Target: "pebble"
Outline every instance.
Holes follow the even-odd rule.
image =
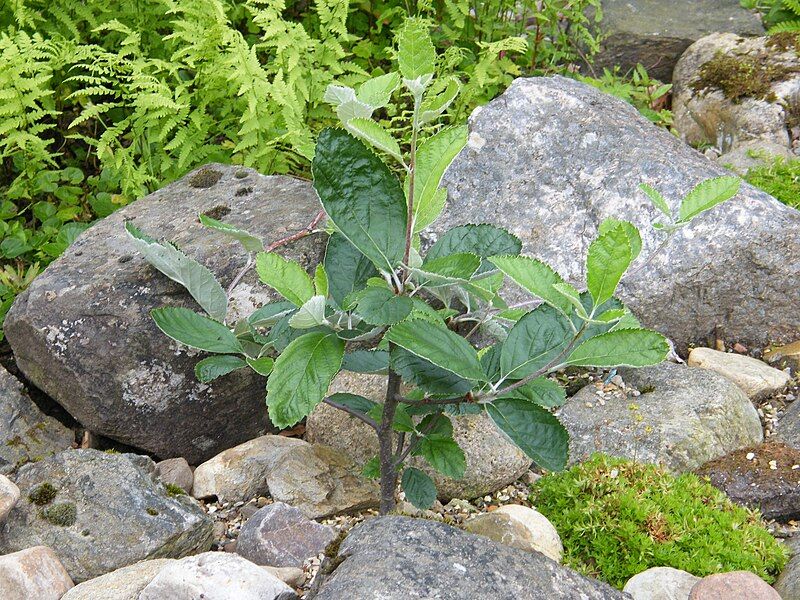
[[[760,600],[781,600],[780,595],[769,585],[753,573],[745,571],[735,571],[707,576],[701,580],[693,587],[689,596],[689,600],[731,600],[735,599]]]
[[[16,505],[20,498],[20,491],[16,484],[3,475],[0,475],[0,523],[4,522],[7,516]]]

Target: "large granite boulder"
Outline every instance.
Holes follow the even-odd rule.
[[[36,385],[61,404],[87,429],[164,458],[182,456],[195,465],[221,451],[262,433],[269,426],[264,406],[264,379],[243,369],[208,384],[199,383],[192,370],[203,354],[182,347],[159,332],[149,314],[154,307],[171,306],[199,307],[183,288],[152,268],[129,242],[123,225],[128,220],[154,238],[169,240],[212,270],[226,287],[245,263],[246,255],[238,243],[199,224],[198,213],[206,213],[272,241],[305,228],[320,208],[310,184],[295,178],[259,175],[254,170],[212,164],[122,209],[91,227],[18,298],[5,320],[5,331],[21,370]],[[230,306],[229,319],[274,297],[251,270],[235,293]],[[285,247],[286,255],[304,262],[319,255],[320,235]]]
[[[603,17],[599,29],[604,35],[600,51],[595,57],[594,68],[620,66],[623,73],[635,67],[639,63],[646,67],[650,76],[666,82],[671,81],[673,68],[684,50],[693,42],[710,33],[717,32],[731,32],[745,36],[761,35],[764,31],[759,18],[753,13],[742,8],[738,0],[602,0]]]
[[[75,439],[74,432],[55,419],[42,413],[30,398],[19,381],[0,366],[0,474],[7,474],[28,461],[40,459],[69,448]]]
[[[706,370],[686,367],[672,363],[663,363],[657,366],[624,372],[625,384],[642,392],[638,397],[625,391],[612,392],[599,396],[594,386],[585,386],[559,410],[558,417],[569,433],[570,459],[572,463],[583,461],[596,452],[664,466],[677,473],[693,470],[708,461],[745,447],[760,443],[764,437],[757,412],[751,402],[735,384],[722,376]]]
[[[444,524],[426,520],[403,517],[381,517],[368,520],[354,529],[339,547],[334,570],[326,573],[332,565],[324,565],[318,577],[321,586],[314,599],[319,600],[340,600],[346,598],[358,598],[362,600],[405,600],[409,598],[436,598],[440,600],[460,600],[466,598],[513,598],[517,600],[572,600],[578,598],[585,600],[622,600],[628,596],[606,584],[582,576],[537,552],[529,552],[495,542],[483,536],[471,534]]]
[[[112,454],[89,449],[66,451],[39,462],[26,465],[19,472],[17,482],[23,497],[0,530],[0,553],[12,552],[42,544],[53,549],[74,581],[81,582],[148,558],[177,558],[209,549],[212,541],[212,522],[199,505],[186,495],[171,496],[157,480],[154,463],[147,457],[128,454]]]
[[[674,210],[685,193],[704,179],[730,174],[640,115],[632,106],[584,84],[563,77],[516,79],[505,93],[471,115],[469,141],[444,176],[449,198],[443,215],[426,236],[427,243],[447,229],[465,223],[491,222],[508,228],[523,241],[523,252],[548,262],[572,283],[583,286],[586,249],[606,217],[630,220],[642,230],[643,252],[623,282],[622,297],[645,324],[670,336],[682,351],[690,341],[704,340],[711,331],[756,347],[774,338],[797,339],[800,328],[800,286],[796,285],[800,264],[800,213],[744,183],[737,198],[704,214],[672,237],[653,259],[651,255],[664,239],[649,223],[662,217],[637,186],[644,181],[662,192]],[[528,297],[520,293],[508,293],[512,303]]]

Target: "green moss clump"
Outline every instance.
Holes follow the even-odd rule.
[[[735,505],[721,492],[693,473],[674,477],[662,468],[596,454],[588,461],[563,472],[545,476],[534,484],[532,498],[537,509],[554,524],[563,542],[565,564],[583,573],[622,588],[629,578],[651,567],[666,566],[687,571],[701,577],[715,573],[739,570],[751,571],[771,583],[788,560],[787,548],[769,534],[757,512]]]
[[[77,519],[77,509],[75,504],[70,502],[62,502],[43,508],[40,513],[41,517],[50,523],[57,526],[66,527],[74,525]]]
[[[791,50],[800,53],[800,32],[794,31],[783,31],[770,34],[767,39],[765,46],[785,52]]]
[[[48,504],[54,500],[58,492],[58,490],[48,481],[37,486],[30,491],[28,497],[29,501],[34,504],[39,506],[43,506]]]
[[[733,56],[719,52],[712,59],[701,66],[699,70],[699,76],[692,86],[695,91],[701,92],[711,89],[718,89],[730,100],[738,102],[747,97],[775,102],[777,98],[771,88],[774,82],[785,80],[795,70],[781,65],[771,64],[766,56]]]
[[[782,158],[778,158],[763,166],[750,169],[745,178],[747,182],[761,189],[789,206],[800,209],[800,160],[786,160]]]
[[[156,516],[160,513],[157,510],[151,507],[148,507],[146,510],[147,514],[151,516]]]
[[[182,495],[186,495],[186,491],[181,487],[172,483],[168,483],[164,485],[168,496],[173,497],[181,496]]]

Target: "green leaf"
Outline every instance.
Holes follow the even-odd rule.
[[[204,359],[195,364],[195,374],[198,380],[203,383],[207,383],[217,378],[239,369],[247,366],[246,362],[238,357],[230,355],[216,355]]]
[[[323,263],[320,263],[316,266],[313,281],[314,285],[315,295],[320,295],[327,298],[329,291],[329,285],[326,271]]]
[[[380,269],[387,272],[393,271],[402,260],[405,251],[406,211],[405,197],[399,182],[382,161],[361,142],[344,131],[326,128],[319,136],[312,167],[315,188],[330,219],[339,231]]]
[[[413,453],[421,456],[436,470],[446,476],[455,479],[463,477],[466,467],[466,459],[463,451],[455,440],[450,436],[442,434],[432,434],[421,438],[417,447]]]
[[[645,183],[641,183],[639,187],[649,198],[655,207],[663,213],[666,217],[671,218],[671,211],[665,199],[657,190]]]
[[[247,252],[259,252],[264,250],[263,241],[246,231],[203,214],[199,216],[200,223],[207,227],[218,231],[240,242]]]
[[[186,345],[197,349],[215,353],[232,354],[241,353],[243,349],[239,341],[232,331],[219,322],[188,309],[180,307],[165,307],[152,310],[151,314],[157,326],[169,337]]]
[[[345,123],[345,128],[354,136],[366,142],[378,150],[386,153],[395,158],[398,162],[403,163],[402,152],[398,143],[394,137],[382,126],[378,123],[370,119],[364,118],[352,118]]]
[[[254,327],[271,327],[290,312],[296,310],[296,305],[288,301],[277,301],[266,304],[255,311],[247,318],[248,323]]]
[[[300,307],[300,309],[289,319],[289,325],[296,329],[308,329],[325,324],[325,318],[326,300],[325,296],[318,295],[312,297]]]
[[[439,257],[429,261],[425,262],[422,269],[415,269],[414,272],[418,274],[421,284],[425,286],[439,286],[468,281],[481,265],[481,258],[475,254],[463,253],[458,253]]]
[[[519,380],[543,368],[559,357],[565,350],[574,336],[574,331],[568,319],[560,312],[551,306],[542,304],[515,323],[501,349],[500,364],[503,377]]]
[[[376,268],[369,259],[365,256],[342,235],[335,232],[328,240],[324,262],[325,268],[328,276],[330,295],[339,306],[343,307],[344,299],[353,291],[362,289],[370,278],[378,275]]]
[[[401,78],[397,73],[391,72],[368,80],[361,84],[357,92],[357,99],[375,109],[384,107],[389,103],[391,96],[401,83]]]
[[[328,399],[332,402],[345,406],[350,409],[365,415],[369,414],[374,408],[382,406],[377,403],[362,396],[349,393],[338,393],[331,395]]]
[[[507,276],[527,291],[567,314],[571,311],[571,304],[569,300],[553,288],[553,284],[564,283],[563,278],[550,267],[541,261],[524,256],[507,256],[493,256],[490,261]]]
[[[436,119],[443,114],[457,96],[460,90],[460,84],[458,80],[455,76],[449,76],[443,83],[443,89],[434,95],[431,94],[433,87],[429,92],[420,106],[419,123],[424,124],[428,123]]]
[[[454,429],[451,419],[443,413],[435,413],[427,415],[421,420],[417,429],[420,432],[426,432],[426,435],[434,435],[436,434],[452,438]]]
[[[581,301],[581,296],[577,289],[566,281],[562,283],[557,283],[553,284],[553,288],[567,299],[574,307],[581,318],[588,318],[587,313]]]
[[[301,306],[314,296],[314,287],[311,278],[299,264],[272,252],[266,253],[261,252],[256,256],[256,269],[261,281],[265,284],[274,289],[285,298],[297,306]]]
[[[414,467],[408,467],[404,469],[401,479],[401,485],[404,493],[409,502],[417,508],[421,510],[426,510],[432,507],[436,499],[436,490],[435,485],[431,478],[424,472]]]
[[[561,423],[549,411],[526,400],[518,399],[498,399],[487,405],[487,412],[499,429],[504,433],[530,458],[540,467],[553,471],[560,471],[566,466],[568,452],[568,433]]]
[[[390,325],[400,322],[410,314],[413,304],[411,299],[407,296],[399,296],[387,288],[369,287],[360,296],[357,303],[356,313],[369,323],[376,325]]]
[[[425,262],[435,260],[441,257],[459,253],[469,253],[474,254],[484,259],[488,259],[496,255],[518,255],[522,247],[522,243],[518,238],[502,228],[487,224],[457,226],[447,231],[431,246],[426,255]],[[492,263],[484,261],[477,273],[483,273],[492,268]]]
[[[457,397],[464,395],[472,389],[473,383],[462,378],[448,370],[444,369],[401,348],[397,347],[391,351],[391,362],[393,370],[399,374],[405,382],[411,383],[427,393]]]
[[[632,249],[627,235],[622,227],[617,227],[606,232],[598,237],[590,244],[586,260],[587,282],[588,289],[597,306],[612,298],[621,278],[632,261]]]
[[[534,403],[545,408],[551,408],[561,406],[566,400],[566,394],[563,388],[555,382],[544,377],[540,377],[502,396],[504,398],[516,398],[526,400]]]
[[[275,362],[271,376],[267,379],[267,404],[271,421],[277,427],[283,429],[294,425],[309,414],[325,397],[331,381],[339,370],[344,352],[344,342],[333,333],[313,332],[297,338],[288,345]]]
[[[247,365],[251,367],[256,373],[265,377],[270,375],[274,366],[274,360],[270,357],[254,358],[246,358]]]
[[[388,370],[389,356],[388,352],[381,350],[357,350],[345,354],[342,365],[342,369],[359,373],[384,373]]]
[[[196,261],[190,258],[171,244],[158,242],[143,233],[130,222],[126,222],[125,227],[132,242],[150,264],[169,278],[183,286],[201,307],[213,318],[219,321],[224,321],[227,310],[227,295],[211,271]]]
[[[724,176],[703,181],[691,190],[682,201],[679,211],[679,224],[688,222],[698,215],[734,197],[739,191],[741,180],[735,176]]]
[[[613,218],[606,218],[600,225],[599,230],[599,234],[603,234],[617,228],[622,228],[627,238],[631,248],[632,257],[631,262],[633,262],[640,254],[642,247],[642,242],[639,230],[630,222]]]
[[[414,199],[414,231],[418,233],[434,222],[439,215],[446,199],[446,191],[439,189],[441,178],[447,168],[466,143],[467,139],[468,129],[466,125],[444,129],[424,141],[418,148],[416,165]],[[406,197],[409,191],[406,184]]]
[[[400,432],[409,433],[415,430],[414,424],[407,410],[407,405],[399,404],[396,409],[392,425],[393,430]],[[376,422],[381,422],[383,410],[383,405],[375,405],[368,415]]]
[[[482,381],[485,377],[475,350],[468,341],[452,331],[426,320],[418,318],[413,318],[394,325],[385,333],[385,338],[415,355],[428,361],[465,379],[477,381]]]
[[[567,364],[577,366],[612,367],[621,366],[640,367],[658,364],[666,358],[669,348],[667,340],[660,334],[653,331],[641,329],[619,329],[589,338],[574,350],[566,362]]]
[[[398,34],[398,52],[397,56],[400,70],[403,78],[407,80],[414,80],[426,75],[433,74],[435,70],[436,53],[428,32],[428,28],[424,21],[418,19],[408,18]]]
[[[378,479],[380,476],[380,462],[378,456],[374,456],[366,463],[362,469],[362,476],[368,479]]]

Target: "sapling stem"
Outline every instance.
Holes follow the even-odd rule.
[[[398,481],[398,474],[394,451],[394,435],[393,424],[398,402],[397,397],[399,393],[402,381],[399,375],[389,368],[386,395],[380,422],[377,431],[379,443],[380,481],[380,514],[389,514],[395,507],[395,492]],[[394,344],[390,343],[389,351],[392,351]]]

